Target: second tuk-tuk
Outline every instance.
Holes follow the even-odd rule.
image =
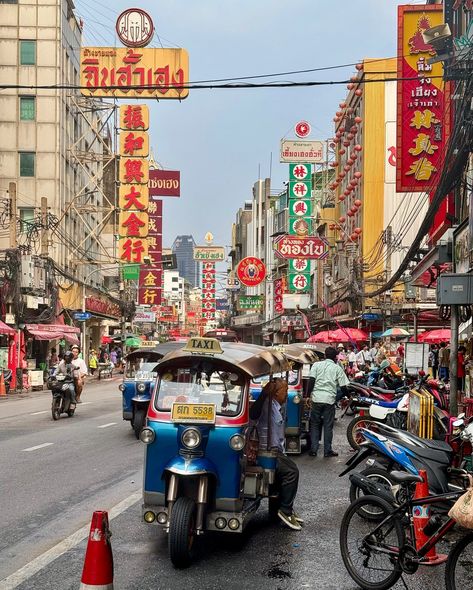
[[[263,499],[274,495],[273,485],[276,475],[277,452],[270,449],[248,453],[248,435],[251,380],[259,376],[285,372],[290,369],[290,362],[281,352],[257,346],[237,343],[221,343],[215,339],[191,338],[183,349],[165,355],[156,368],[158,374],[157,383],[148,412],[147,426],[141,431],[140,438],[146,444],[142,512],[145,523],[160,525],[167,533],[170,557],[175,567],[185,567],[191,562],[197,538],[208,531],[241,534]]]
[[[303,445],[309,447],[310,427],[310,397],[308,393],[308,381],[310,366],[324,357],[322,346],[317,344],[295,343],[284,345],[278,345],[268,349],[282,352],[291,361],[291,370],[284,374],[274,375],[287,379],[288,385],[288,397],[286,409],[285,446],[286,454],[301,454]],[[261,392],[262,387],[269,377],[265,376],[260,378],[253,379],[251,385],[251,396],[256,400]]]
[[[153,348],[143,348],[134,351],[125,356],[124,360],[125,364],[123,381],[120,385],[119,388],[122,393],[122,399],[123,419],[130,422],[135,434],[136,438],[139,438],[139,434],[145,423],[147,412],[151,397],[152,389],[155,382],[157,373],[155,371],[156,366],[163,356],[169,352],[183,346],[183,343],[173,342],[169,342],[160,344]]]

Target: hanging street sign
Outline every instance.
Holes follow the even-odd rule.
[[[92,316],[92,314],[88,312],[77,312],[73,314],[73,318],[77,321],[85,321],[91,318]]]
[[[224,247],[212,246],[196,246],[193,251],[193,256],[194,260],[199,261],[209,261],[207,262],[216,261],[221,261],[225,260],[225,251]]]
[[[246,295],[244,296],[239,296],[238,301],[238,311],[260,311],[263,309],[264,299],[263,295]]]
[[[303,164],[299,163],[297,164],[289,164],[289,173],[290,171],[289,180],[292,181],[301,181],[306,180],[311,181],[311,164]]]
[[[227,279],[226,288],[228,290],[240,290],[241,286],[241,285],[239,280],[235,278],[230,277]]]
[[[307,181],[299,181],[295,182],[291,181],[289,183],[289,199],[299,199],[310,198],[311,194],[311,180]]]
[[[289,216],[306,217],[311,217],[312,213],[312,205],[311,200],[307,199],[308,200],[295,200],[293,199],[289,201]]]
[[[150,169],[149,174],[149,194],[152,198],[169,197],[180,197],[180,171],[156,169]]]
[[[289,262],[289,268],[290,272],[297,273],[311,272],[310,271],[310,260],[308,259],[290,259]]]
[[[310,135],[311,131],[311,125],[306,121],[300,121],[294,126],[294,131],[297,137],[301,138],[305,138]]]
[[[120,14],[116,22],[116,32],[121,42],[128,47],[143,47],[147,45],[151,42],[154,32],[154,24],[149,14],[142,9],[134,8],[126,10]]]
[[[289,273],[289,285],[291,290],[298,292],[307,292],[310,287],[310,273],[296,273],[298,274]]]
[[[283,259],[323,259],[328,255],[329,249],[329,243],[323,238],[314,236],[310,236],[303,238],[296,236],[283,235],[278,237],[274,240],[273,247],[276,255]]]
[[[320,163],[324,161],[324,153],[323,142],[318,140],[300,140],[296,141],[283,139],[280,146],[280,163],[304,163],[309,164]]]
[[[258,285],[265,279],[266,273],[266,268],[263,262],[259,259],[255,257],[246,257],[240,261],[237,267],[237,276],[241,283],[246,286],[251,287]]]

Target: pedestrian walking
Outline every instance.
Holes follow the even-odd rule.
[[[457,387],[460,392],[464,392],[465,388],[466,364],[466,347],[462,345],[458,347],[457,362]]]
[[[299,474],[298,468],[294,461],[285,455],[284,449],[285,433],[285,414],[284,407],[287,400],[288,382],[281,378],[276,378],[266,384],[257,400],[253,403],[250,412],[250,418],[257,421],[257,426],[259,441],[259,448],[265,451],[269,449],[277,450],[276,485],[279,494],[280,506],[278,516],[286,526],[294,530],[301,530],[303,521],[294,511],[293,507],[298,488]]]
[[[436,344],[432,344],[431,347],[429,354],[429,359],[428,363],[431,368],[432,374],[433,379],[437,379],[437,375],[439,367],[439,353],[438,348]]]
[[[380,346],[378,341],[376,341],[370,349],[371,350],[369,350],[372,361],[374,364],[376,361],[376,360]]]
[[[348,348],[347,358],[348,362],[348,367],[352,370],[356,362],[356,354],[352,345],[349,345]]]
[[[362,350],[357,353],[355,358],[357,366],[360,370],[365,371],[370,367],[371,361],[371,357],[368,346],[366,344],[362,349]]]
[[[335,407],[337,396],[337,388],[341,389],[343,394],[346,394],[346,388],[349,384],[349,380],[343,370],[337,363],[337,349],[328,346],[325,351],[325,360],[314,364],[310,372],[308,390],[311,395],[311,412],[310,425],[311,447],[309,455],[313,457],[317,456],[320,436],[322,428],[324,437],[324,457],[335,457],[339,454],[332,449],[333,430],[335,415]]]
[[[448,381],[449,377],[450,353],[450,350],[446,342],[441,342],[438,355],[439,363],[439,378],[445,381]]]
[[[93,376],[94,375],[96,370],[97,370],[98,365],[98,361],[97,354],[95,350],[96,349],[91,349],[89,355],[89,366],[90,372]]]

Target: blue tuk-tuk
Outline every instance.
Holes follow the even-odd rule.
[[[308,392],[308,379],[310,366],[324,357],[323,347],[318,344],[295,343],[284,345],[278,345],[269,349],[283,352],[292,364],[291,370],[284,374],[273,375],[287,379],[288,385],[288,397],[286,411],[285,448],[287,454],[301,454],[303,444],[308,445],[310,433],[310,398]],[[251,380],[251,395],[255,400],[260,395],[263,385],[269,380],[268,375]]]
[[[211,338],[191,338],[184,348],[165,355],[156,368],[158,376],[148,413],[147,426],[141,431],[140,438],[146,445],[145,458],[142,515],[146,523],[159,525],[167,532],[170,557],[175,567],[185,567],[191,562],[197,537],[208,531],[219,531],[229,533],[242,533],[263,498],[270,496],[275,477],[277,451],[272,450],[258,451],[254,464],[249,457],[246,437],[249,424],[250,383],[255,377],[288,371],[291,367],[289,361],[281,352],[257,346],[238,343],[224,343]]]
[[[157,374],[155,370],[157,364],[165,354],[184,345],[178,342],[166,342],[168,343],[159,344],[153,348],[142,348],[134,351],[125,356],[124,378],[119,388],[122,393],[122,397],[123,419],[130,422],[137,439],[145,422],[152,391],[156,378]]]

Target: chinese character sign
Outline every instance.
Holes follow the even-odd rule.
[[[214,321],[216,316],[216,262],[204,262],[202,265],[202,318],[205,322],[205,323]]]
[[[140,304],[145,305],[160,305],[162,300],[162,201],[150,201],[147,210],[148,219],[149,223],[147,240],[148,250],[149,264],[143,266],[140,270],[138,299]]]
[[[82,47],[80,61],[80,75],[81,93],[85,96],[101,97],[134,98],[183,99],[188,96],[189,68],[187,51],[183,49],[157,48],[124,48],[102,47]]]
[[[407,5],[398,7],[399,22],[398,67],[398,90],[397,113],[398,137],[396,155],[396,188],[398,192],[427,191],[436,185],[442,171],[444,147],[450,131],[450,116],[445,109],[449,102],[448,87],[443,80],[443,63],[428,64],[428,59],[435,55],[435,50],[424,42],[422,34],[425,30],[443,23],[443,5],[429,5],[423,6]]]

